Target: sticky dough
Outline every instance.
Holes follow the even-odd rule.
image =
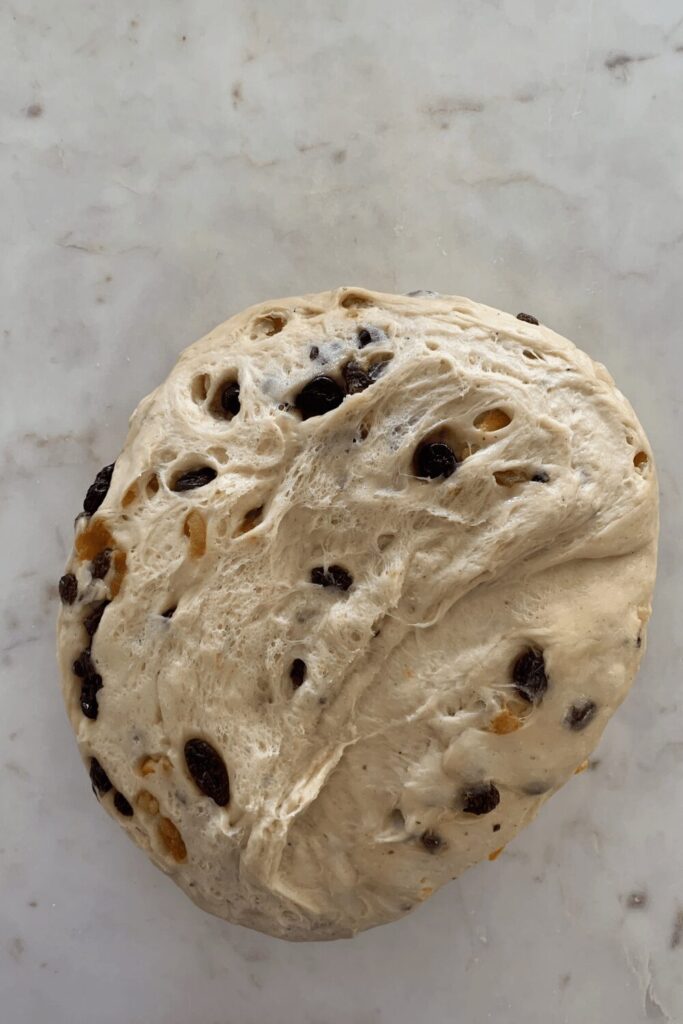
[[[138,406],[104,501],[94,515],[79,517],[70,565],[78,596],[60,612],[59,647],[65,701],[87,767],[93,757],[110,785],[98,788],[102,805],[197,904],[220,917],[287,939],[316,940],[347,936],[404,915],[468,866],[496,854],[581,765],[630,686],[642,654],[656,560],[657,494],[652,453],[635,414],[604,368],[549,329],[464,299],[424,293],[405,296],[343,289],[257,305],[227,321],[184,352],[167,380]],[[348,362],[363,386],[325,413],[303,418],[296,398],[315,377],[329,376],[344,394]],[[97,718],[84,716],[74,661],[89,644],[83,620],[102,607],[87,669],[98,676]],[[208,780],[189,768],[186,743],[207,743],[227,772],[230,799],[217,803]],[[457,466],[448,476],[418,476],[420,445],[446,445]],[[540,665],[547,685],[531,698],[521,681],[525,651]],[[174,491],[184,474],[208,467],[217,475],[201,487]],[[92,578],[92,558],[105,547],[111,564],[102,579]],[[333,580],[339,568],[351,579],[346,590]]]

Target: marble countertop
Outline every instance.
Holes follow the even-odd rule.
[[[683,21],[680,0],[421,0],[316,0],[191,0],[161,3],[7,0],[0,13],[1,100],[0,321],[3,354],[0,666],[0,989],[4,1024],[188,1024],[408,1024],[420,1018],[438,1024],[632,1024],[683,1021],[683,766],[680,602],[682,589],[680,436],[683,300]],[[206,917],[153,868],[93,800],[61,703],[53,647],[57,581],[70,545],[73,514],[96,470],[118,454],[131,408],[167,373],[181,348],[247,303],[345,283],[401,292],[420,287],[461,294],[513,311],[530,310],[606,364],[635,405],[658,457],[663,519],[660,574],[647,654],[633,694],[613,721],[587,772],[573,779],[495,864],[481,864],[402,922],[332,945],[289,945]]]

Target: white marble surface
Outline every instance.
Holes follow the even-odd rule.
[[[419,1020],[468,1024],[634,1024],[683,1020],[683,764],[681,666],[681,324],[683,320],[683,11],[679,0],[320,0],[171,0],[161,3],[5,0],[0,9],[0,182],[0,323],[3,361],[1,533],[2,567],[0,762],[0,1017],[4,1024],[188,1024],[406,1024]],[[663,506],[661,568],[648,652],[633,694],[609,728],[590,771],[574,779],[495,865],[482,864],[404,921],[339,944],[293,946],[226,925],[197,911],[126,839],[93,800],[61,704],[53,652],[55,589],[70,543],[72,517],[96,469],[117,455],[132,406],[167,372],[181,347],[246,303],[341,283],[400,291],[421,287],[465,294],[508,310],[530,310],[607,363],[640,414],[658,456]]]

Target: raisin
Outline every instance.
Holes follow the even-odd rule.
[[[597,711],[597,706],[592,700],[587,700],[580,703],[574,704],[568,709],[563,723],[569,728],[575,731],[580,731],[587,727],[596,715]]]
[[[116,791],[113,798],[114,806],[121,815],[128,817],[133,816],[134,812],[133,808],[124,795],[118,791]]]
[[[501,823],[497,823],[492,826],[493,833],[494,832],[498,832],[501,828]]]
[[[76,676],[80,678],[87,678],[87,677],[95,674],[95,669],[91,657],[90,650],[84,650],[73,663],[73,670]]]
[[[351,361],[343,368],[343,374],[348,393],[350,395],[362,392],[374,382],[372,377],[366,372],[362,368],[358,363]]]
[[[482,783],[482,784],[466,788],[463,792],[462,797],[462,808],[464,812],[479,816],[489,813],[497,807],[500,801],[500,794],[493,782]]]
[[[204,466],[196,469],[190,470],[180,475],[175,481],[173,485],[172,490],[176,492],[182,492],[199,488],[205,486],[216,478],[218,472],[212,467]]]
[[[313,360],[317,359],[319,355],[319,347],[316,345],[312,345],[309,351],[309,359]]]
[[[78,588],[76,578],[73,573],[68,573],[60,578],[58,586],[59,594],[61,600],[63,604],[72,605],[77,597]]]
[[[115,463],[112,463],[99,471],[93,483],[88,490],[83,504],[83,508],[86,513],[91,515],[97,511],[103,502],[108,492],[113,474]]]
[[[290,678],[294,687],[297,688],[301,686],[305,680],[307,668],[306,663],[300,658],[294,659],[290,668]]]
[[[524,313],[518,313],[516,316],[517,319],[534,325],[539,325],[539,320],[534,316],[530,314]]]
[[[112,784],[107,774],[99,762],[95,757],[91,757],[89,773],[93,789],[96,794],[103,795],[109,792],[112,788]]]
[[[430,853],[435,853],[443,847],[443,840],[438,834],[430,830],[424,832],[420,838],[423,845]]]
[[[225,384],[221,391],[220,400],[221,408],[226,415],[235,416],[239,413],[241,406],[239,395],[240,395],[240,384],[236,381]]]
[[[207,742],[201,739],[193,739],[186,742],[184,749],[185,761],[189,772],[200,791],[209,797],[219,806],[227,805],[230,797],[229,780],[227,769],[223,760],[217,751]]]
[[[546,673],[543,652],[533,648],[529,648],[516,658],[512,671],[512,676],[516,691],[523,700],[535,704],[540,703],[548,687],[548,678]]]
[[[172,606],[167,609],[161,613],[162,617],[168,619],[172,618],[178,606]]]
[[[385,334],[379,329],[375,327],[363,327],[358,330],[358,344],[360,348],[363,348],[370,344],[385,340]]]
[[[111,603],[107,600],[105,600],[95,607],[91,614],[85,618],[83,623],[87,633],[91,637],[94,635],[98,628],[106,607]]]
[[[96,720],[99,712],[97,693],[103,687],[102,679],[99,674],[95,673],[86,677],[82,680],[80,698],[80,706],[84,716],[91,720]]]
[[[336,587],[343,591],[347,591],[351,586],[353,582],[353,578],[343,567],[336,565],[332,565],[326,569],[323,567],[314,567],[311,571],[311,582],[322,587]]]
[[[532,482],[541,483],[545,483],[549,482],[550,478],[548,473],[544,471],[539,471],[532,476],[531,479]]]
[[[440,477],[447,478],[454,472],[458,464],[455,454],[449,446],[441,442],[424,442],[417,448],[414,459],[415,471],[418,477],[433,479]]]
[[[106,548],[95,556],[90,565],[90,570],[92,578],[97,579],[104,579],[108,573],[111,563],[111,556],[112,552],[110,548]]]
[[[305,419],[325,414],[337,407],[343,402],[344,394],[338,383],[330,377],[322,375],[315,378],[305,385],[296,397],[295,403],[300,412]]]

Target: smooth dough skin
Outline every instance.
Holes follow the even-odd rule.
[[[405,914],[472,864],[496,854],[581,765],[630,686],[643,650],[656,562],[657,490],[652,454],[637,417],[604,368],[547,327],[463,299],[422,292],[404,297],[342,287],[336,291],[264,303],[235,316],[185,351],[170,375],[134,412],[123,452],[90,488],[60,592],[59,649],[66,706],[94,788],[103,806],[199,906],[223,918],[290,940],[319,940],[348,936]]]

